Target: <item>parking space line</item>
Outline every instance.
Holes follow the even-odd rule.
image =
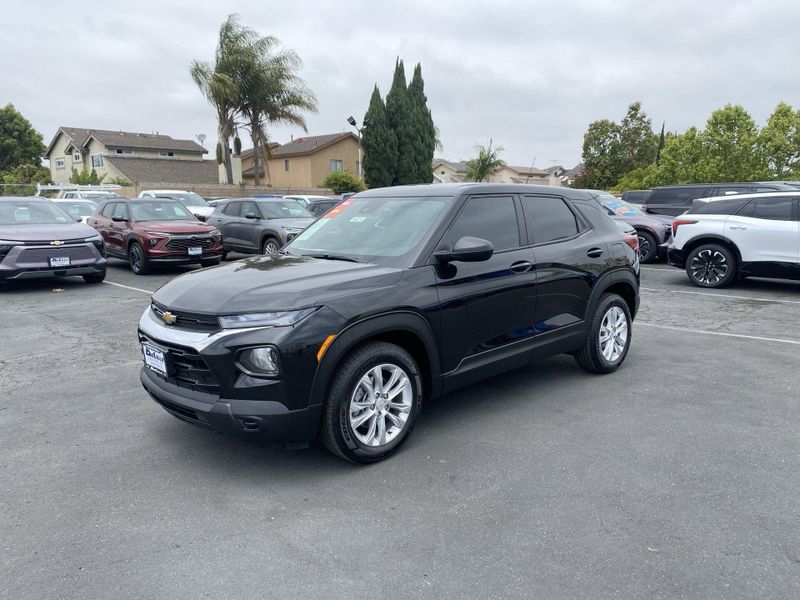
[[[155,292],[153,291],[147,290],[140,288],[135,287],[117,283],[105,280],[103,283],[118,287],[127,289],[151,295]]]
[[[680,270],[676,269],[668,268],[646,267],[640,267],[640,270],[658,271],[665,272],[681,272]]]
[[[795,304],[800,304],[800,301],[790,300],[774,299],[737,295],[686,290],[675,290],[652,288],[640,286],[641,290],[657,292],[701,295],[741,300],[748,300],[768,303]]]
[[[781,343],[795,345],[800,345],[800,341],[778,338],[774,338],[722,332],[703,330],[662,325],[635,321],[634,323],[637,325],[675,331],[698,334],[705,335],[729,337],[762,341]]]

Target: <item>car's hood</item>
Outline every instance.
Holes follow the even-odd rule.
[[[213,226],[198,222],[190,221],[144,221],[136,223],[136,229],[144,231],[155,231],[164,233],[185,234],[205,234],[216,228]]]
[[[660,222],[666,225],[671,227],[675,217],[667,215],[648,214],[647,216]]]
[[[72,222],[74,223],[43,225],[26,225],[0,226],[0,239],[25,242],[36,241],[72,240],[97,236],[97,231],[83,223]]]
[[[629,216],[623,215],[615,215],[611,218],[634,225],[649,227],[655,230],[661,230],[672,222],[668,223],[648,215],[633,215]]]
[[[214,207],[210,206],[193,206],[191,207],[187,207],[194,215],[198,215],[207,217],[211,215],[214,211]]]
[[[308,217],[300,217],[296,218],[277,218],[269,219],[269,223],[283,227],[304,229],[313,223],[317,219]]]
[[[260,256],[229,263],[223,266],[195,271],[174,279],[159,289],[152,298],[173,310],[217,314],[228,314],[288,310],[318,305],[331,298],[395,284],[402,276],[402,269],[382,267],[372,264],[279,255],[275,257]]]

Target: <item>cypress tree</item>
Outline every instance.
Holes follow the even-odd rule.
[[[396,64],[392,85],[386,99],[386,108],[390,126],[394,132],[397,140],[397,161],[393,179],[393,185],[416,184],[417,178],[415,155],[415,133],[413,109],[406,81],[403,62],[398,57]]]
[[[414,143],[415,181],[419,183],[431,183],[433,179],[432,166],[436,141],[436,132],[430,109],[427,105],[427,98],[424,92],[424,83],[421,72],[421,63],[416,64],[412,79],[409,85],[409,96],[411,100],[413,115],[413,125],[415,130]]]
[[[363,131],[362,138],[364,179],[370,188],[387,186],[391,185],[395,174],[397,159],[397,141],[394,133],[390,126],[385,105],[376,84],[370,102],[368,110],[365,115],[364,120],[367,125]]]

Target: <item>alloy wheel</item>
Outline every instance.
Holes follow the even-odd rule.
[[[651,248],[649,239],[641,235],[638,236],[639,246],[639,260],[645,260],[650,254]]]
[[[395,364],[385,363],[369,369],[360,379],[351,396],[348,413],[351,428],[357,440],[366,446],[374,448],[384,446],[392,441],[404,430],[413,406],[413,390],[409,376],[404,369]]]
[[[131,268],[134,272],[138,272],[141,268],[142,262],[142,256],[138,246],[136,245],[131,246],[129,253],[130,255],[130,260]]]
[[[274,255],[278,253],[279,247],[277,243],[273,240],[268,240],[264,245],[263,254],[268,255]]]
[[[626,316],[623,310],[617,306],[611,306],[603,317],[599,332],[599,339],[600,351],[606,361],[613,363],[617,361],[622,355],[625,349],[628,337],[628,324]]]
[[[729,267],[727,259],[721,252],[710,249],[704,249],[691,258],[689,268],[693,278],[698,282],[703,284],[710,285],[719,283],[728,273]]]

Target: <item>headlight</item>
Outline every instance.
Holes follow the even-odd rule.
[[[288,233],[298,233],[304,230],[302,227],[288,226],[281,226],[282,229]]]
[[[87,238],[84,240],[85,242],[98,243],[102,242],[102,238],[98,233],[97,235]]]
[[[158,231],[145,231],[146,234],[151,236],[162,237],[169,237],[169,234],[164,232]]]
[[[272,346],[266,346],[262,347],[250,348],[239,351],[237,358],[237,364],[245,373],[256,376],[275,376],[279,374],[279,355],[277,349]]]
[[[231,329],[253,327],[263,327],[270,326],[277,327],[294,325],[315,311],[315,308],[310,308],[294,311],[288,311],[261,313],[251,313],[236,315],[219,316],[220,325],[225,329]]]

